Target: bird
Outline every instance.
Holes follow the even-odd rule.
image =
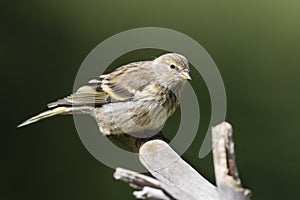
[[[124,136],[132,138],[150,138],[159,132],[167,120],[176,110],[178,106],[182,90],[187,81],[191,80],[189,64],[187,58],[180,54],[176,53],[166,53],[152,60],[134,62],[121,66],[110,73],[101,75],[97,78],[91,80],[69,96],[48,104],[48,110],[28,119],[17,127],[22,127],[56,115],[77,114],[86,114],[92,116],[96,121],[100,130],[105,136],[109,137],[113,136],[118,137]]]

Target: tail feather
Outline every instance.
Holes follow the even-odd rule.
[[[71,110],[67,107],[59,107],[52,109],[41,113],[29,119],[17,126],[19,128],[30,124],[46,118],[61,114],[66,114]]]

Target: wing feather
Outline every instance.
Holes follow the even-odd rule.
[[[134,98],[136,91],[142,91],[148,84],[154,80],[153,75],[144,67],[152,61],[145,61],[141,62],[136,62],[125,65],[117,69],[110,74],[102,75],[99,78],[90,80],[87,84],[79,88],[76,92],[65,98],[59,100],[55,102],[48,104],[48,107],[51,108],[59,106],[101,106],[108,103],[113,102],[127,101]]]

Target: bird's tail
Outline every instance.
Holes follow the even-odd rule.
[[[46,118],[61,114],[67,114],[71,111],[70,109],[72,108],[68,107],[56,107],[56,108],[49,110],[48,110],[37,115],[25,121],[19,125],[18,124],[18,128],[20,127],[25,126],[38,121]]]

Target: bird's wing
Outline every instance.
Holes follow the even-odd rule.
[[[101,87],[102,82],[103,78],[99,77],[99,78],[91,80],[85,85],[81,87],[74,93],[66,97],[55,102],[49,103],[48,106],[50,108],[60,106],[100,106],[110,101],[110,95],[104,91]]]
[[[147,64],[147,61],[143,62],[137,62],[128,64],[121,67],[110,73],[111,74],[102,75],[98,78],[90,81],[85,85],[79,88],[76,92],[65,98],[52,103],[48,104],[48,107],[51,108],[59,106],[100,106],[107,103],[114,102],[126,101],[132,98],[134,98],[136,91],[141,90],[153,79],[150,73],[146,69],[141,67],[142,65]]]
[[[111,95],[114,100],[121,101],[125,101],[134,98],[137,93],[143,91],[143,89],[154,81],[154,77],[147,66],[147,65],[151,64],[151,61],[143,61],[141,62],[137,62],[126,65],[119,68],[113,72],[105,76],[102,82],[101,86],[104,91]]]

